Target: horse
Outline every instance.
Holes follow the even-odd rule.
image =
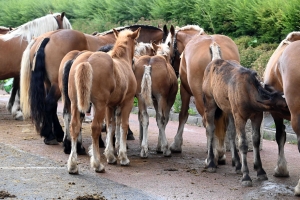
[[[177,78],[175,72],[170,63],[170,50],[168,44],[172,43],[172,37],[171,39],[167,39],[165,43],[158,45],[154,43],[152,44],[157,54],[153,56],[145,55],[135,59],[134,62],[133,69],[137,83],[137,89],[135,95],[138,100],[138,106],[139,110],[138,115],[140,127],[139,136],[141,148],[140,157],[144,158],[148,158],[148,134],[149,116],[147,112],[147,107],[153,105],[156,111],[156,119],[159,130],[158,142],[156,152],[162,152],[164,156],[171,156],[171,152],[168,147],[168,143],[166,138],[165,129],[169,119],[169,114],[175,100],[178,88]],[[174,28],[171,27],[172,36],[174,36]]]
[[[71,104],[71,115],[70,130],[72,145],[71,152],[68,161],[68,172],[71,174],[78,174],[77,159],[77,138],[81,129],[82,116],[88,109],[91,101],[93,103],[95,111],[95,115],[91,125],[92,131],[92,144],[89,152],[91,157],[90,159],[92,168],[97,172],[105,172],[104,166],[100,162],[99,138],[101,131],[101,126],[105,117],[108,129],[107,144],[105,151],[105,155],[108,163],[112,164],[117,162],[114,152],[114,148],[112,143],[112,136],[116,130],[116,148],[119,149],[118,155],[121,165],[129,165],[130,161],[127,156],[126,143],[126,137],[128,126],[129,115],[133,105],[133,101],[136,89],[136,81],[132,69],[132,61],[134,54],[134,46],[139,35],[140,27],[136,31],[124,30],[120,32],[113,30],[116,38],[116,42],[113,49],[109,53],[87,51],[80,54],[74,61],[70,71],[68,83],[68,93]]]
[[[74,61],[78,56],[84,52],[84,51],[73,50],[66,54],[61,62],[59,70],[58,81],[59,88],[62,93],[63,108],[64,130],[65,133],[63,141],[64,151],[66,154],[70,154],[71,150],[70,130],[71,108],[71,104],[68,93],[68,82],[70,70]],[[140,42],[135,45],[135,49],[134,58],[140,57],[142,55],[154,55],[154,49],[152,45],[153,44]],[[77,152],[80,156],[86,154],[85,149],[82,144],[82,136],[81,131],[77,141]],[[104,52],[108,52],[113,49],[114,45],[110,44],[101,47],[98,51]],[[102,138],[100,134],[99,143],[99,147],[105,147],[104,140],[103,142]],[[107,132],[106,124],[103,123],[101,132]],[[127,139],[128,141],[128,134],[133,134],[129,127],[128,131]],[[91,109],[91,103],[89,109]]]
[[[204,115],[203,119],[206,129],[208,140],[208,157],[206,161],[208,164],[208,171],[212,172],[216,172],[216,165],[217,161],[214,156],[213,146],[214,140],[214,133],[217,128],[214,122],[218,114],[220,117],[220,112],[226,113],[234,133],[234,139],[237,132],[239,139],[239,148],[242,159],[242,186],[252,186],[252,181],[249,175],[249,171],[247,163],[247,158],[248,146],[245,128],[247,120],[250,119],[252,124],[254,160],[254,168],[257,172],[257,176],[259,180],[268,180],[267,176],[262,166],[259,149],[260,141],[260,129],[264,111],[268,111],[279,112],[283,111],[288,112],[287,105],[284,98],[282,97],[283,93],[277,92],[270,92],[264,89],[256,77],[257,73],[240,65],[238,62],[234,61],[219,59],[215,59],[209,63],[204,72],[202,88],[204,107]],[[240,161],[238,158],[237,162],[240,166]]]
[[[20,70],[22,54],[31,39],[49,31],[60,29],[71,29],[72,27],[64,12],[58,13],[51,14],[35,19],[24,24],[12,30],[8,33],[4,35],[0,35],[0,80],[2,80],[10,78],[14,78],[13,86],[9,101],[6,107],[8,111],[12,114],[15,119],[21,120],[23,119],[23,115],[18,102],[19,96]]]
[[[0,26],[0,35],[6,34],[7,33],[12,30],[14,30],[10,27]]]
[[[36,130],[44,138],[44,143],[50,145],[54,145],[63,139],[64,134],[58,120],[56,111],[57,109],[57,103],[61,95],[58,84],[58,73],[60,64],[64,56],[69,52],[73,50],[84,51],[82,50],[97,51],[102,46],[116,42],[112,30],[96,36],[85,34],[75,30],[58,30],[56,31],[49,32],[36,38],[32,43],[28,45],[23,55],[21,69],[21,97],[20,99],[24,117],[27,118],[31,115],[32,120],[34,123]],[[163,30],[149,26],[144,26],[140,25],[141,29],[141,38],[146,42],[153,41],[160,42],[163,38]],[[50,40],[44,48],[44,56],[40,57],[41,53],[34,56],[44,38],[50,38]],[[35,66],[34,60],[38,61],[43,59],[41,68]],[[160,34],[149,35],[147,30],[159,32]],[[39,72],[30,70],[32,64],[34,69],[38,68],[43,71]],[[45,84],[48,92],[45,97]],[[41,79],[40,72],[45,75]],[[157,35],[161,35],[158,39]],[[58,44],[62,46],[57,47]],[[58,47],[60,50],[56,51]]]
[[[299,56],[300,50],[300,32],[290,32],[287,36],[279,45],[270,58],[265,69],[263,77],[264,84],[269,86],[267,89],[271,91],[273,90],[283,92],[289,109],[291,113],[278,113],[270,112],[274,120],[276,128],[276,141],[278,145],[278,156],[277,167],[276,165],[274,176],[279,177],[289,177],[289,172],[287,168],[287,163],[285,157],[284,150],[284,146],[286,141],[286,137],[285,126],[283,123],[283,119],[290,120],[293,129],[297,136],[298,144],[298,150],[300,153],[300,109],[299,100],[300,96],[298,90],[299,82],[300,78],[299,65],[300,60]],[[294,194],[300,196],[300,178],[298,183],[295,187]]]
[[[178,29],[173,45],[174,49],[173,58],[173,66],[176,72],[176,56],[181,53],[179,72],[181,84],[180,85],[180,94],[182,102],[181,109],[179,116],[179,126],[173,142],[170,146],[170,150],[173,152],[181,152],[183,139],[182,137],[185,123],[187,122],[190,97],[195,96],[195,102],[197,110],[202,117],[204,114],[204,105],[202,95],[202,87],[204,70],[210,61],[217,58],[240,61],[240,59],[237,45],[229,37],[222,35],[207,35],[202,28],[195,26],[188,26]],[[217,125],[216,136],[219,143],[215,143],[215,157],[219,160],[219,164],[225,164],[226,157],[225,154],[225,148],[224,144],[227,125],[227,120],[226,115],[221,115],[216,121]],[[235,159],[235,151],[231,150],[233,159]],[[237,164],[236,169],[238,173],[241,166]],[[234,141],[230,142],[233,149],[235,146]],[[184,49],[184,52],[180,52]]]

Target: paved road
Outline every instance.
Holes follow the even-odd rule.
[[[277,159],[277,146],[275,142],[264,140],[261,155],[269,180],[265,181],[260,181],[256,178],[256,174],[252,167],[253,153],[248,152],[248,161],[250,168],[250,175],[253,180],[253,187],[247,188],[242,187],[240,183],[241,176],[236,174],[230,164],[219,166],[216,173],[207,173],[204,169],[204,161],[206,157],[206,145],[205,128],[189,125],[185,125],[183,150],[182,154],[172,154],[172,157],[167,158],[155,152],[158,132],[154,118],[150,118],[149,131],[149,140],[150,154],[148,159],[139,159],[139,140],[128,141],[128,156],[131,162],[129,167],[122,167],[118,165],[108,165],[103,155],[100,160],[105,164],[106,172],[99,175],[89,168],[89,156],[78,156],[79,175],[68,175],[66,167],[68,156],[63,153],[61,145],[51,146],[44,145],[43,140],[35,133],[30,121],[14,121],[5,109],[5,101],[1,102],[0,95],[0,128],[1,132],[0,143],[0,191],[5,191],[17,197],[11,199],[75,199],[79,197],[87,197],[94,194],[99,199],[125,199],[129,200],[142,199],[181,199],[185,200],[212,199],[300,199],[293,196],[293,188],[299,180],[299,163],[300,157],[296,145],[286,144],[285,149],[290,174],[290,178],[277,178],[272,176]],[[178,122],[170,121],[167,127],[167,140],[171,142],[177,130]],[[91,144],[89,124],[83,124],[83,142],[86,148]],[[138,138],[138,123],[136,114],[130,114],[130,125],[136,138]],[[230,152],[227,152],[227,163],[231,163]]]

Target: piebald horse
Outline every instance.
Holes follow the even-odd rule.
[[[120,32],[114,30],[116,41],[113,49],[107,53],[86,51],[79,55],[74,61],[70,71],[68,83],[68,92],[71,105],[71,115],[70,130],[72,146],[68,162],[68,170],[70,174],[78,174],[77,159],[77,138],[80,132],[81,124],[83,118],[81,117],[88,109],[91,101],[95,110],[95,115],[91,125],[92,131],[92,144],[89,152],[91,157],[91,166],[97,172],[104,172],[104,167],[100,162],[99,137],[101,133],[102,124],[105,117],[108,129],[107,140],[107,145],[104,153],[108,163],[112,164],[117,162],[114,152],[113,141],[112,137],[116,131],[116,149],[119,149],[118,154],[119,160],[121,165],[129,165],[130,162],[127,156],[126,143],[126,138],[129,122],[129,117],[132,107],[137,84],[132,69],[132,62],[136,40],[139,36],[140,27],[134,32],[126,29]]]
[[[173,66],[176,72],[178,61],[177,56],[181,54],[179,73],[181,82],[180,87],[180,92],[182,103],[179,115],[179,126],[173,142],[170,147],[171,151],[176,152],[181,152],[182,148],[183,138],[182,138],[184,127],[188,117],[188,113],[190,97],[194,95],[196,107],[200,115],[204,116],[204,107],[202,87],[204,71],[209,62],[217,58],[223,58],[221,59],[240,61],[240,59],[237,45],[229,37],[222,35],[207,35],[202,28],[195,26],[186,26],[188,27],[183,27],[177,30],[174,43]],[[227,123],[226,115],[221,115],[215,121],[217,129],[215,132],[217,142],[214,143],[215,156],[221,164],[225,162],[225,150],[224,142],[226,133]],[[236,166],[236,170],[240,171],[241,165]],[[235,158],[233,149],[232,151],[232,157]],[[235,146],[234,141],[231,141],[233,146]]]
[[[135,59],[133,69],[137,83],[137,88],[135,96],[137,97],[139,110],[138,115],[140,127],[139,135],[141,147],[140,157],[144,158],[148,158],[148,134],[149,116],[147,112],[147,107],[153,105],[156,111],[156,119],[159,130],[158,142],[156,152],[162,152],[164,156],[170,156],[171,152],[168,147],[168,143],[165,132],[166,126],[169,120],[169,114],[175,100],[178,88],[177,78],[175,72],[170,63],[170,48],[169,46],[172,42],[175,33],[173,26],[171,28],[171,38],[167,38],[166,42],[159,45],[152,43],[157,54],[154,56],[145,55]]]
[[[32,38],[37,37],[44,33],[55,30],[60,29],[71,29],[72,27],[64,12],[60,13],[49,14],[40,18],[35,19],[24,24],[12,30],[4,35],[0,35],[0,80],[2,80],[10,78],[14,78],[13,86],[10,98],[6,108],[10,111],[15,119],[23,119],[23,115],[18,102],[19,96],[20,70],[22,55],[23,51],[25,50],[27,45],[31,40]],[[17,101],[15,103],[15,97]]]
[[[59,67],[62,60],[67,53],[73,50],[77,50],[81,51],[85,50],[92,51],[97,51],[102,46],[114,43],[115,38],[112,30],[96,36],[85,34],[75,30],[59,30],[46,33],[37,38],[29,44],[23,54],[21,70],[21,105],[25,119],[31,115],[31,117],[36,129],[44,139],[45,144],[58,144],[58,142],[62,141],[64,134],[58,120],[57,113],[57,102],[61,96],[61,92],[58,85],[58,77]],[[142,39],[146,42],[154,41],[159,42],[164,38],[164,31],[155,27],[140,25]],[[44,38],[48,38],[50,39],[46,46],[41,49],[39,47]],[[149,35],[148,30],[152,33],[155,31],[160,34]],[[47,95],[45,95],[45,85],[47,91]],[[40,51],[42,53],[35,53]]]
[[[270,112],[273,118],[276,126],[276,141],[278,145],[278,156],[277,167],[276,165],[274,176],[281,177],[289,177],[289,172],[287,168],[287,163],[285,157],[284,150],[284,146],[286,141],[286,137],[285,126],[283,123],[284,119],[290,120],[293,129],[297,136],[298,144],[298,150],[300,153],[300,105],[299,101],[300,97],[299,89],[300,83],[300,72],[299,68],[300,58],[300,32],[290,32],[287,36],[279,45],[268,61],[264,74],[263,79],[265,84],[269,86],[267,89],[271,90],[270,91],[274,90],[285,93],[284,94],[290,113],[287,114],[283,113],[278,113]],[[294,192],[294,194],[300,196],[300,178]]]
[[[217,161],[214,156],[213,145],[214,132],[217,128],[214,122],[219,111],[226,113],[229,119],[229,125],[232,129],[234,137],[233,141],[237,132],[239,139],[239,148],[242,159],[242,174],[243,172],[242,183],[243,186],[252,186],[252,181],[249,175],[249,171],[247,163],[247,158],[248,146],[245,128],[247,120],[250,119],[252,124],[254,159],[254,168],[257,172],[257,176],[259,180],[268,180],[267,176],[262,166],[259,149],[260,141],[260,129],[264,111],[275,111],[280,112],[282,111],[289,112],[285,100],[280,92],[270,92],[264,89],[256,77],[257,76],[256,72],[241,66],[235,61],[215,59],[207,66],[204,72],[202,89],[203,93],[204,107],[205,113],[204,111],[203,121],[206,127],[206,131],[208,139],[208,150],[207,167],[209,171],[214,172],[216,171],[216,165]],[[237,165],[241,164],[239,159],[236,159]]]

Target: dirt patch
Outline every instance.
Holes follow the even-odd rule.
[[[16,196],[14,195],[12,195],[6,191],[0,191],[0,199],[9,198],[16,198]]]
[[[80,196],[76,197],[76,199],[74,200],[108,200],[103,196],[101,195],[103,194],[91,194],[93,195],[86,194],[88,195]]]

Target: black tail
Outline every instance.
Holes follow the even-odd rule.
[[[45,61],[45,54],[44,50],[46,46],[50,39],[51,38],[45,38],[42,42],[39,48],[36,53],[35,57],[36,63],[35,61],[35,66],[33,66],[34,71],[32,72],[29,93],[29,100],[31,107],[31,117],[37,131],[38,132],[42,131],[41,130],[41,125],[44,119],[45,111],[45,90],[44,81],[46,76]]]
[[[64,68],[63,77],[63,93],[62,93],[64,100],[64,114],[68,113],[68,108],[69,108],[71,103],[68,95],[68,82],[70,70],[72,65],[74,61],[75,60],[68,60],[65,64]]]

